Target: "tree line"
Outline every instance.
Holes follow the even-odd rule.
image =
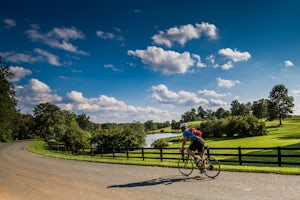
[[[108,147],[112,146],[117,147],[125,146],[130,147],[136,147],[143,146],[145,142],[146,131],[170,127],[174,130],[179,128],[180,123],[202,120],[198,127],[202,130],[205,136],[222,136],[223,133],[229,136],[236,134],[241,137],[265,134],[265,129],[262,123],[257,119],[266,118],[270,120],[279,119],[281,124],[281,120],[288,116],[292,113],[293,103],[293,97],[288,96],[288,91],[284,85],[276,85],[270,93],[269,98],[257,100],[252,103],[243,104],[236,100],[232,101],[230,111],[220,107],[215,111],[209,109],[205,110],[200,106],[196,109],[192,109],[184,113],[179,121],[154,122],[153,120],[149,120],[144,123],[137,122],[122,124],[111,123],[101,124],[93,123],[86,114],[77,115],[73,112],[62,110],[58,107],[49,103],[42,103],[36,106],[33,111],[33,115],[29,114],[21,114],[16,108],[17,102],[13,85],[9,81],[14,75],[9,70],[9,64],[2,61],[0,56],[0,141],[8,141],[16,139],[40,138],[49,141],[61,143],[73,148],[81,148],[96,144]]]

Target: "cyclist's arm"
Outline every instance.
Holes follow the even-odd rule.
[[[186,135],[183,139],[182,144],[182,148],[181,149],[183,150],[186,144],[187,139]]]

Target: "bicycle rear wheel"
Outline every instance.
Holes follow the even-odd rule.
[[[219,162],[214,158],[212,157],[208,158],[210,159],[206,158],[206,169],[204,173],[207,176],[211,178],[213,178],[217,177],[220,173],[220,166]]]
[[[194,161],[189,157],[183,157],[178,160],[178,169],[181,174],[185,176],[189,176],[193,171],[193,165]]]

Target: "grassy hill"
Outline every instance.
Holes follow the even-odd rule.
[[[220,138],[205,138],[207,146],[214,147],[223,147],[221,148],[228,147],[232,148],[241,147],[278,147],[276,146],[285,147],[295,147],[300,148],[300,116],[294,116],[294,117],[283,120],[283,125],[279,126],[279,121],[266,122],[267,130],[268,130],[268,134],[264,136],[259,136],[244,138],[239,138],[233,137],[229,138],[225,136],[226,137]],[[170,147],[180,147],[181,143],[181,137],[177,138],[168,139],[173,143]],[[188,123],[189,127],[198,126],[201,122],[199,121],[197,122],[192,122]]]

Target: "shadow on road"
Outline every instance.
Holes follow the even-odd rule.
[[[140,187],[147,186],[160,185],[169,185],[178,182],[197,181],[202,180],[200,181],[204,181],[211,180],[211,179],[204,178],[199,176],[191,177],[173,176],[169,177],[161,177],[156,179],[146,180],[148,181],[137,182],[125,184],[108,186],[107,188],[121,188]]]

